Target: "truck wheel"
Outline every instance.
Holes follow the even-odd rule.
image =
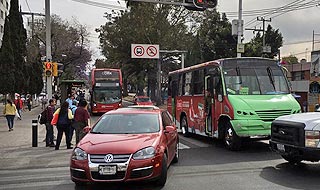
[[[284,159],[290,163],[291,164],[298,164],[303,160],[300,158],[295,156],[281,155],[283,158]]]
[[[188,131],[188,125],[187,120],[185,116],[183,116],[181,122],[181,127],[182,133],[184,137],[189,137],[190,135],[190,133]]]
[[[227,149],[234,151],[239,150],[241,147],[241,138],[237,135],[233,129],[231,124],[229,122],[225,125],[224,136],[224,143]]]

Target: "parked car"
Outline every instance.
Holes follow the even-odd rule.
[[[283,116],[279,117],[272,122],[271,129],[271,135],[270,146],[272,150],[278,153],[286,160],[290,163],[295,164],[301,162],[302,160],[311,161],[315,162],[320,160],[320,112],[308,112],[306,113],[301,113]]]
[[[137,105],[153,105],[153,103],[150,98],[151,97],[145,96],[137,96],[134,100],[134,104]]]
[[[179,154],[178,148],[179,142],[177,130],[169,113],[156,107],[152,109],[133,108],[121,108],[105,113],[95,124],[92,128],[86,127],[84,130],[89,132],[77,145],[72,154],[70,165],[71,179],[77,185],[82,185],[88,182],[121,182],[147,180],[155,180],[156,184],[160,186],[164,186],[167,178],[167,169],[171,162],[178,162]]]

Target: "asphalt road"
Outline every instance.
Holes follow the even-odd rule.
[[[178,163],[170,166],[168,173],[168,179],[166,185],[161,189],[168,190],[231,190],[235,189],[240,190],[260,189],[264,190],[309,189],[320,189],[320,164],[307,162],[294,166],[290,165],[278,155],[270,151],[268,145],[268,141],[247,142],[241,151],[233,152],[226,150],[220,142],[207,138],[196,136],[186,138],[180,135],[180,159]],[[34,148],[29,146],[24,146],[4,148],[0,150],[1,165],[0,172],[0,189],[45,190],[51,190],[55,189],[64,190],[82,189],[95,190],[105,189],[116,190],[151,190],[160,188],[154,187],[152,183],[101,184],[82,187],[76,187],[70,179],[69,172],[69,161],[71,150],[67,150],[62,147],[58,152],[50,148],[41,146]],[[93,118],[95,121],[98,117]]]

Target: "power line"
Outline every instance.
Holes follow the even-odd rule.
[[[89,0],[71,0],[79,3],[80,3],[89,5],[101,8],[112,9],[121,10],[126,9],[125,7],[113,5],[104,3],[97,2]]]
[[[32,12],[29,5],[28,0],[25,0],[27,6],[30,13]]]

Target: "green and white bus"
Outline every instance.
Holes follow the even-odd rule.
[[[290,92],[289,84],[283,69],[276,60],[261,58],[247,58],[230,58],[207,62],[178,70],[169,73],[168,96],[168,110],[174,118],[177,125],[181,128],[183,135],[187,136],[192,133],[209,137],[222,139],[228,149],[235,150],[241,148],[241,141],[245,138],[266,138],[270,137],[271,129],[271,122],[277,117],[301,112],[300,106]]]

